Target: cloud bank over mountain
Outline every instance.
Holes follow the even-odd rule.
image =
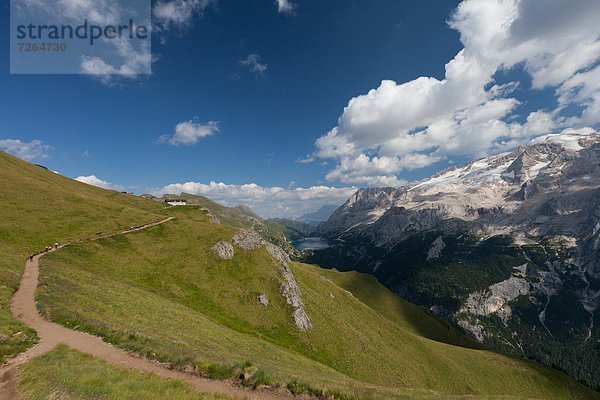
[[[195,182],[169,184],[163,187],[147,190],[152,194],[157,196],[172,195],[178,195],[185,193],[208,197],[212,200],[227,206],[245,205],[261,216],[267,218],[280,217],[291,218],[298,217],[307,213],[312,212],[327,204],[342,204],[358,190],[352,187],[340,188],[325,186],[314,186],[306,188],[296,187],[285,188],[281,187],[264,187],[254,183],[238,185],[213,182],[207,184]],[[77,177],[76,180],[87,184],[111,190],[124,191],[129,187],[113,183],[99,178],[95,175]]]
[[[600,66],[596,65],[600,59],[600,3],[581,0],[567,2],[556,0],[464,0],[449,19],[449,26],[459,32],[464,47],[445,67],[445,77],[441,80],[431,77],[423,77],[404,83],[384,80],[379,87],[366,94],[351,99],[339,118],[337,126],[317,140],[314,157],[335,160],[337,166],[327,174],[327,180],[366,186],[397,185],[404,183],[397,177],[400,172],[424,167],[455,157],[478,157],[514,148],[539,135],[568,128],[592,127],[600,123]],[[516,90],[538,91],[549,88],[554,90],[556,105],[553,109],[540,109],[521,116],[518,109],[524,103],[516,98]],[[496,76],[520,69],[525,72],[532,83],[515,81],[499,84]]]

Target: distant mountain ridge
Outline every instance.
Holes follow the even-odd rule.
[[[284,234],[289,241],[296,241],[310,237],[315,234],[319,225],[328,219],[334,211],[338,210],[338,206],[332,205],[324,205],[319,210],[305,214],[300,217],[292,219],[280,218],[269,219],[268,221],[278,226],[284,227]]]
[[[332,248],[314,253],[310,261],[337,267],[371,273],[396,293],[456,322],[477,339],[504,351],[535,358],[549,365],[554,365],[596,388],[600,387],[600,378],[595,372],[600,366],[600,317],[597,311],[600,304],[600,134],[572,132],[544,136],[517,150],[489,157],[441,172],[426,180],[401,188],[364,189],[357,192],[325,222],[320,225],[316,234],[326,237],[335,244]]]
[[[294,220],[310,225],[317,227],[321,223],[328,220],[330,217],[339,207],[338,205],[323,205],[319,210],[309,213],[302,215]]]

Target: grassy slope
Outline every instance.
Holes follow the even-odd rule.
[[[110,365],[104,362],[70,349],[62,344],[51,352],[30,361],[19,369],[19,389],[23,400],[69,399],[74,400],[106,399],[121,400],[143,399],[152,400],[225,400],[229,397],[210,395],[202,395],[182,382],[163,380],[154,376],[123,368]]]
[[[99,334],[113,343],[171,363],[205,365],[212,362],[228,362],[247,359],[284,382],[297,378],[316,386],[350,391],[367,398],[413,398],[435,393],[459,395],[475,394],[487,398],[491,395],[552,399],[593,398],[593,394],[562,375],[527,362],[479,350],[453,346],[427,339],[423,335],[445,341],[466,344],[437,319],[394,297],[376,282],[356,274],[343,274],[301,264],[293,264],[314,329],[304,334],[299,333],[291,319],[291,311],[279,294],[279,275],[277,266],[264,249],[247,252],[238,250],[233,260],[218,260],[209,249],[219,240],[231,238],[235,230],[226,226],[210,224],[201,210],[189,207],[172,209],[164,213],[177,216],[177,220],[142,232],[70,247],[43,259],[41,288],[39,298],[45,312],[54,320]],[[269,307],[262,307],[255,298],[265,292],[271,301]]]
[[[436,317],[428,318],[423,318],[424,313],[430,314],[425,308],[414,305],[399,298],[386,288],[381,285],[373,275],[362,274],[354,271],[342,273],[334,269],[323,269],[317,267],[320,274],[328,278],[338,286],[350,292],[359,300],[372,308],[386,318],[412,333],[431,339],[442,342],[470,348],[481,348],[479,344],[468,339],[459,333],[445,321]]]
[[[34,166],[0,151],[0,202],[1,206],[0,231],[0,364],[5,356],[14,354],[27,348],[35,342],[35,334],[12,317],[8,301],[18,286],[26,257],[31,253],[41,250],[45,245],[91,236],[100,231],[109,232],[160,218],[156,213],[165,206],[115,192],[103,190],[68,179],[39,167]]]

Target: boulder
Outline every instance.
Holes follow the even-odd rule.
[[[212,247],[212,251],[220,258],[225,260],[229,260],[233,258],[235,253],[234,254],[234,250],[233,245],[229,242],[225,241],[221,241],[216,244]]]
[[[262,294],[258,296],[258,302],[264,306],[268,306],[269,305],[269,301],[266,295],[264,294]]]

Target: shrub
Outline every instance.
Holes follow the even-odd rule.
[[[306,395],[310,396],[324,399],[341,400],[356,400],[355,396],[349,394],[345,394],[340,392],[336,390],[323,390],[312,387],[308,384],[301,382],[295,380],[288,383],[287,387],[293,395],[298,396]]]
[[[206,371],[207,374],[210,379],[220,380],[224,380],[228,379],[232,377],[232,369],[224,365],[214,363],[209,365]]]
[[[287,387],[290,392],[296,396],[304,395],[308,395],[316,397],[322,397],[324,393],[322,390],[316,389],[305,383],[297,381],[293,381],[288,383]]]

